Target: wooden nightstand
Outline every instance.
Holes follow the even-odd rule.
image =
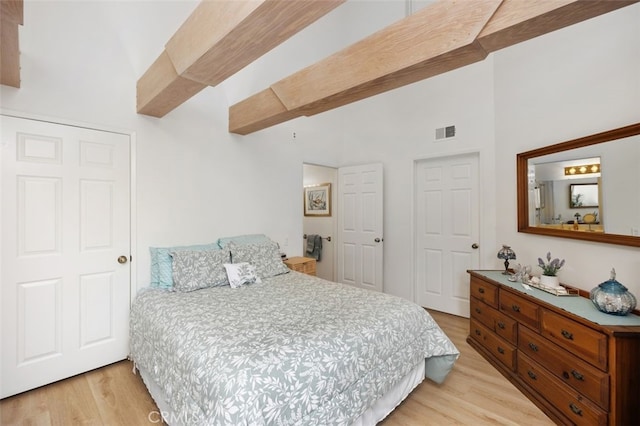
[[[316,260],[312,258],[304,257],[290,257],[283,262],[292,270],[314,276],[316,275]]]

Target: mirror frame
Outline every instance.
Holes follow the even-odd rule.
[[[640,247],[640,236],[600,233],[577,232],[570,230],[557,229],[529,226],[528,175],[528,161],[533,158],[574,149],[634,136],[640,134],[640,122],[630,125],[580,138],[517,154],[516,165],[517,212],[518,232],[556,237],[598,242],[621,245]]]

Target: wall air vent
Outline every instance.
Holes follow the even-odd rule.
[[[435,133],[435,140],[437,141],[454,138],[456,134],[456,130],[455,125],[451,126],[444,127],[438,128],[436,128]]]

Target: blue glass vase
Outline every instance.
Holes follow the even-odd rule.
[[[634,310],[637,302],[635,297],[629,292],[627,288],[620,283],[615,278],[615,269],[612,269],[610,279],[600,284],[590,292],[590,298],[596,308],[603,312],[608,314],[624,316]]]

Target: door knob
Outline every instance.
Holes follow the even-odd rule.
[[[128,260],[126,256],[122,255],[118,257],[117,261],[121,264],[125,264],[127,261]]]
[[[473,243],[471,247],[473,249],[478,249],[479,247],[479,245],[477,243]]]
[[[373,240],[377,243],[381,242],[381,239],[380,238],[376,238]]]

